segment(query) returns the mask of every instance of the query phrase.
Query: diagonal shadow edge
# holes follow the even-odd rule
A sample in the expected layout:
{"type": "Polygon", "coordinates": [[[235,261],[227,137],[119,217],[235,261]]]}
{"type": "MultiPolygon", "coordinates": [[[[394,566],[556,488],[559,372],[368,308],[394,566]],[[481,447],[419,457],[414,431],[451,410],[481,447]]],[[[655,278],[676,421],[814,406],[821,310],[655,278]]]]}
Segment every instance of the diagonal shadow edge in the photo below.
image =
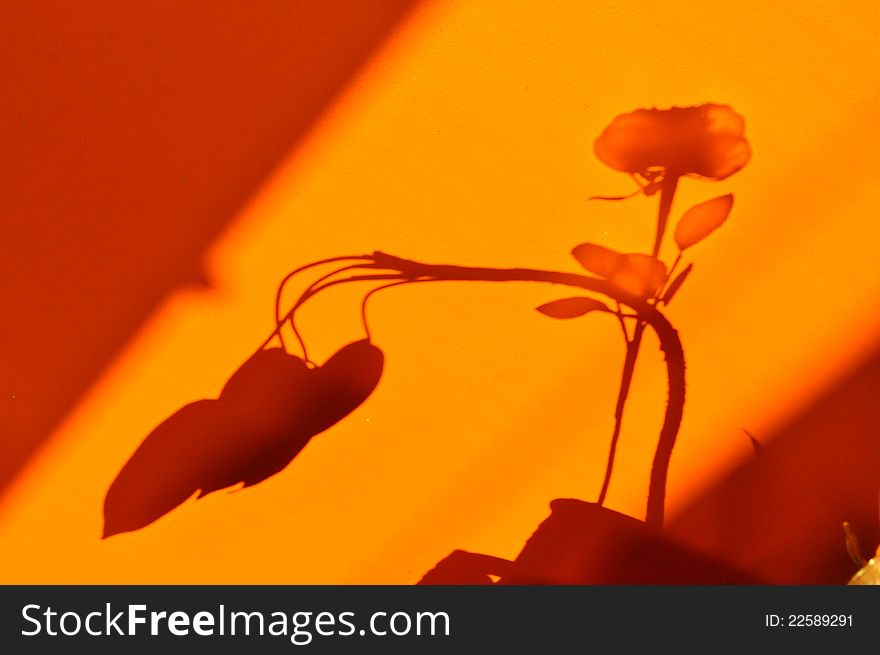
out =
{"type": "Polygon", "coordinates": [[[33,136],[24,134],[19,121],[5,121],[4,138],[19,166],[4,182],[3,196],[9,200],[4,232],[12,235],[0,271],[6,281],[2,299],[8,319],[2,327],[5,359],[0,394],[0,494],[138,328],[172,290],[198,282],[201,257],[264,180],[291,151],[420,1],[395,0],[367,5],[347,0],[329,5],[277,2],[249,15],[241,5],[219,8],[197,35],[188,7],[92,6],[65,32],[64,16],[40,14],[41,8],[24,9],[12,19],[32,38],[7,45],[18,84],[24,88],[34,76],[44,75],[46,90],[16,94],[16,110],[47,129],[44,139],[55,147],[53,165],[34,153],[33,136]],[[42,61],[33,49],[47,49],[34,37],[44,25],[61,30],[42,61]],[[67,49],[66,72],[84,87],[71,90],[54,59],[67,49]],[[46,298],[51,298],[62,324],[44,320],[46,298]],[[151,51],[144,41],[158,34],[169,39],[151,51]],[[134,73],[142,76],[137,87],[118,77],[134,73]],[[85,99],[101,85],[106,98],[85,99]],[[216,109],[218,103],[239,102],[224,113],[216,109]],[[53,185],[39,189],[36,172],[53,185]],[[124,39],[109,32],[108,24],[122,30],[124,39]],[[42,93],[56,94],[54,110],[42,93]],[[145,134],[131,136],[138,121],[145,134]],[[108,50],[119,57],[104,62],[108,50]],[[158,49],[169,54],[156,59],[158,49]],[[92,141],[91,152],[81,145],[92,141]],[[215,51],[225,44],[230,52],[215,51]],[[156,103],[142,109],[138,103],[156,103]]]}

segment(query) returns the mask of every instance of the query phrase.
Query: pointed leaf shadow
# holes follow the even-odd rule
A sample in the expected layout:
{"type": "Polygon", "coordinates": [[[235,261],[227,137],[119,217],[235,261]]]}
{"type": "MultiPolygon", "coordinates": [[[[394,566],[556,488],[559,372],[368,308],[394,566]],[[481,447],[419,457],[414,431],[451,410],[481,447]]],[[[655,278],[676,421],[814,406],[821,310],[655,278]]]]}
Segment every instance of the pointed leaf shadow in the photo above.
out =
{"type": "Polygon", "coordinates": [[[701,241],[721,226],[727,219],[732,208],[734,200],[733,194],[727,194],[696,205],[685,211],[675,229],[674,238],[680,250],[684,250],[701,241]]]}
{"type": "Polygon", "coordinates": [[[607,306],[601,301],[587,297],[571,297],[549,302],[539,306],[535,309],[545,315],[553,318],[562,319],[577,318],[594,311],[610,312],[607,306]]]}

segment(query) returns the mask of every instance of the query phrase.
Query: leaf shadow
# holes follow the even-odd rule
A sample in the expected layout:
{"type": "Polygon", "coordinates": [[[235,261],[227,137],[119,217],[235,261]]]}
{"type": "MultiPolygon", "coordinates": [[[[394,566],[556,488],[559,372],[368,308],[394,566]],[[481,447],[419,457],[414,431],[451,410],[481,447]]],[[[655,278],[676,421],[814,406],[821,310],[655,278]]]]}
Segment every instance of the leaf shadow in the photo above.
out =
{"type": "Polygon", "coordinates": [[[314,436],[326,430],[350,414],[370,396],[381,378],[384,362],[383,352],[366,339],[345,345],[321,366],[309,368],[303,360],[278,348],[261,349],[245,362],[230,378],[217,399],[198,400],[183,407],[155,428],[144,440],[119,472],[107,491],[104,504],[104,537],[144,528],[194,496],[200,498],[215,491],[239,485],[245,488],[255,485],[282,471],[302,450],[314,436]]]}

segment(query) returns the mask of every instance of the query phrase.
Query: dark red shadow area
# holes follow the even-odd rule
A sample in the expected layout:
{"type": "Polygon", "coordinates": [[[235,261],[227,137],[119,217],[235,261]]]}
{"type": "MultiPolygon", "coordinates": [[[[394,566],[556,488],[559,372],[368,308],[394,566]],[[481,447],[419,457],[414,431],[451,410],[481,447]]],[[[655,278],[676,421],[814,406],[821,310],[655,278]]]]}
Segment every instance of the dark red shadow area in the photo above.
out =
{"type": "Polygon", "coordinates": [[[319,114],[417,1],[274,0],[262,3],[171,2],[5,3],[0,29],[3,101],[0,105],[0,222],[0,288],[3,316],[0,320],[0,490],[122,345],[169,292],[184,285],[202,283],[201,256],[257,186],[302,137],[319,114]]]}
{"type": "Polygon", "coordinates": [[[880,542],[880,402],[880,349],[848,377],[836,385],[778,433],[763,441],[767,445],[750,461],[735,470],[670,523],[670,531],[693,546],[754,573],[774,584],[844,584],[858,568],[847,554],[842,523],[848,520],[869,557],[880,542]]]}

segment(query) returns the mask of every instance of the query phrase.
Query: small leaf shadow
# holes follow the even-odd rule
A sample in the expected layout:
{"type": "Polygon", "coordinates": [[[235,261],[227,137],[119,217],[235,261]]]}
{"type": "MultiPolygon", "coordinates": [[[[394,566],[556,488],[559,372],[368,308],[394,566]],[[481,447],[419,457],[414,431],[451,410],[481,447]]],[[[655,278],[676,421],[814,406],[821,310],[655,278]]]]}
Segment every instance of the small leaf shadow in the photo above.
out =
{"type": "Polygon", "coordinates": [[[731,193],[696,205],[685,211],[675,229],[674,238],[680,250],[684,250],[701,241],[717,229],[726,221],[733,205],[734,197],[731,193]]]}
{"type": "Polygon", "coordinates": [[[537,307],[536,310],[545,315],[553,318],[562,319],[577,318],[593,311],[610,312],[609,308],[601,301],[587,297],[570,297],[548,302],[537,307]]]}

